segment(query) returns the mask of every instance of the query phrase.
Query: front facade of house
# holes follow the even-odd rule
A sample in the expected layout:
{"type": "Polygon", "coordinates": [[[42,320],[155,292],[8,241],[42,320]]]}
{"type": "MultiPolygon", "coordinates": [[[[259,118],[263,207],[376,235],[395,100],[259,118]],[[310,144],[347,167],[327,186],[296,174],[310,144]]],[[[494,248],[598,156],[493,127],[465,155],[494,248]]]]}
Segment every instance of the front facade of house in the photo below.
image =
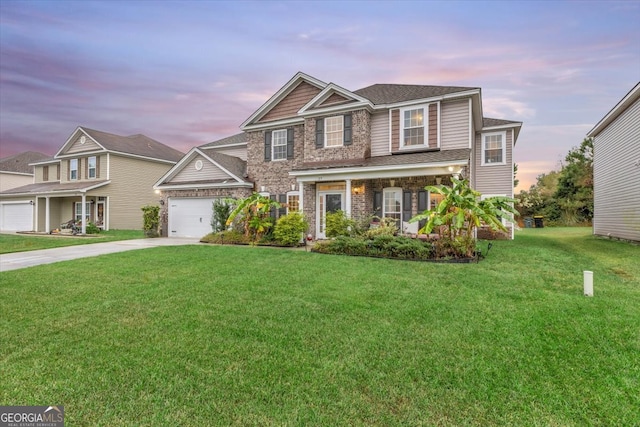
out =
{"type": "Polygon", "coordinates": [[[640,82],[587,134],[594,139],[594,207],[593,230],[594,235],[608,236],[627,240],[640,241],[640,82]]]}
{"type": "MultiPolygon", "coordinates": [[[[325,214],[340,209],[353,219],[365,219],[372,216],[395,218],[404,233],[417,233],[418,224],[408,222],[410,218],[436,204],[439,199],[424,189],[426,185],[448,184],[452,176],[468,178],[474,188],[486,195],[513,196],[513,169],[512,152],[521,126],[519,122],[483,118],[480,88],[404,85],[374,85],[352,92],[332,83],[326,83],[303,73],[298,73],[241,125],[243,146],[246,150],[245,173],[234,185],[242,184],[244,193],[256,191],[287,204],[287,210],[300,209],[308,219],[312,236],[317,239],[325,238],[325,214]]],[[[166,190],[178,190],[172,177],[192,168],[184,158],[171,172],[156,184],[166,198],[166,190]]],[[[208,175],[201,172],[199,177],[191,176],[180,189],[184,197],[196,197],[208,175]]],[[[222,180],[217,188],[218,194],[241,195],[236,188],[225,188],[222,180]]],[[[211,144],[210,150],[215,152],[217,147],[229,150],[223,140],[211,144]]],[[[172,223],[171,209],[166,208],[166,222],[172,223]]],[[[199,154],[192,151],[190,161],[196,161],[199,154]]],[[[180,231],[169,229],[168,235],[180,235],[180,231]]],[[[216,197],[209,191],[207,197],[216,197]]],[[[174,198],[181,194],[171,193],[174,198]]]]}
{"type": "Polygon", "coordinates": [[[0,231],[27,231],[48,232],[71,220],[81,222],[82,234],[86,229],[86,225],[90,222],[103,229],[142,229],[141,206],[158,203],[158,197],[152,189],[153,183],[182,157],[182,153],[143,135],[121,136],[82,127],[78,127],[52,158],[34,162],[34,183],[0,192],[0,231]]]}

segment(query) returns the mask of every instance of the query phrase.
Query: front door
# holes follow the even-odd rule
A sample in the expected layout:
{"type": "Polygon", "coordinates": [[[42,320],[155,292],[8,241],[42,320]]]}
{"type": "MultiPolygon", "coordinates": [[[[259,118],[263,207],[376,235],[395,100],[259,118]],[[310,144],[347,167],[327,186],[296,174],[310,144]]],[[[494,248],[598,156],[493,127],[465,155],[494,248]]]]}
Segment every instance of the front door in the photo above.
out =
{"type": "Polygon", "coordinates": [[[100,228],[104,228],[104,209],[105,205],[104,201],[98,201],[96,204],[95,221],[95,225],[100,228]]]}
{"type": "Polygon", "coordinates": [[[317,211],[319,217],[317,223],[317,239],[326,239],[326,214],[334,212],[338,210],[344,210],[344,192],[334,191],[328,191],[318,193],[318,207],[317,211]]]}

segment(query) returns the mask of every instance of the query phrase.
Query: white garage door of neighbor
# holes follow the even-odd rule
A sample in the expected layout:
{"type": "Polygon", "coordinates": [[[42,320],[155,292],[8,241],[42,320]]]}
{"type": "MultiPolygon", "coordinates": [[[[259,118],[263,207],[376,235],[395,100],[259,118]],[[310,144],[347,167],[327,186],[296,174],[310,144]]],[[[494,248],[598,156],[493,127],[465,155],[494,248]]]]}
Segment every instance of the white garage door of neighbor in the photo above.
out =
{"type": "Polygon", "coordinates": [[[211,232],[211,224],[213,198],[169,198],[168,222],[169,228],[168,233],[169,237],[191,237],[200,238],[211,232]]]}
{"type": "Polygon", "coordinates": [[[5,203],[0,205],[0,229],[3,231],[29,231],[33,230],[33,206],[29,203],[5,203]]]}

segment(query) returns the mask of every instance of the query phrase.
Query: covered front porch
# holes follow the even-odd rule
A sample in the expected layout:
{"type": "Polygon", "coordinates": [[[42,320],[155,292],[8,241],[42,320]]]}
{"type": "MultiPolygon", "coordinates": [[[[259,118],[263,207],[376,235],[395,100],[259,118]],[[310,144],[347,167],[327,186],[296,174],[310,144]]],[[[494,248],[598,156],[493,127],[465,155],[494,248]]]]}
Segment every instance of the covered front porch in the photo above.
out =
{"type": "Polygon", "coordinates": [[[462,158],[438,162],[392,165],[375,163],[377,159],[371,159],[368,164],[360,167],[351,167],[316,169],[311,169],[289,172],[296,178],[300,191],[301,209],[305,214],[310,223],[310,230],[315,239],[326,239],[325,220],[327,213],[342,210],[348,217],[360,221],[365,221],[377,218],[394,218],[397,222],[400,232],[406,234],[415,234],[421,225],[417,223],[409,223],[410,219],[418,213],[433,207],[439,202],[441,196],[427,192],[424,187],[431,185],[449,185],[451,176],[466,176],[468,165],[468,151],[462,158]]]}

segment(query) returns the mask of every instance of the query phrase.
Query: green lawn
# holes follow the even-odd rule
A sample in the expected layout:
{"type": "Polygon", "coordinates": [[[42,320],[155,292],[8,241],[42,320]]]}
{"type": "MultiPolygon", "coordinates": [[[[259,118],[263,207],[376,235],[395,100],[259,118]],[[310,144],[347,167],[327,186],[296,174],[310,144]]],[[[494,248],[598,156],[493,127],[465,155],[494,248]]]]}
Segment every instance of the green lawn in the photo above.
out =
{"type": "Polygon", "coordinates": [[[67,425],[127,426],[134,425],[200,426],[204,425],[431,426],[583,426],[640,425],[640,246],[594,238],[588,229],[525,229],[512,241],[498,241],[481,264],[440,264],[335,256],[259,247],[201,246],[160,247],[0,273],[0,402],[5,405],[64,405],[67,425]],[[583,270],[593,270],[595,298],[582,296],[583,270]]]}
{"type": "Polygon", "coordinates": [[[140,239],[145,237],[142,230],[108,230],[94,236],[49,235],[9,234],[0,234],[0,254],[45,249],[68,246],[121,240],[140,239]]]}

